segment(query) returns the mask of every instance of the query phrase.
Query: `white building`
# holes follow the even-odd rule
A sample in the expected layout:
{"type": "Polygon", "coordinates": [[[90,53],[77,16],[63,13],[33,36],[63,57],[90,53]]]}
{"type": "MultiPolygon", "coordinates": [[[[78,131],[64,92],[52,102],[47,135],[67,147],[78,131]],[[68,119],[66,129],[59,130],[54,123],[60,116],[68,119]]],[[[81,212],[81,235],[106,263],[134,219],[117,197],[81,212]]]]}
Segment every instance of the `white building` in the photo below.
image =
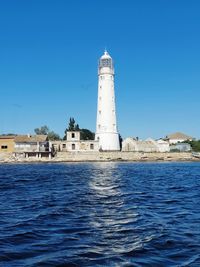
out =
{"type": "Polygon", "coordinates": [[[98,76],[98,99],[97,112],[96,131],[95,140],[99,141],[99,146],[100,150],[109,151],[116,151],[120,150],[119,135],[117,129],[116,113],[115,104],[114,80],[114,70],[113,61],[107,51],[105,51],[103,56],[99,59],[98,76]]]}
{"type": "Polygon", "coordinates": [[[159,152],[159,150],[155,142],[152,142],[152,140],[144,140],[146,141],[138,140],[129,137],[124,140],[123,139],[122,146],[122,151],[131,152],[159,152]]]}
{"type": "Polygon", "coordinates": [[[170,151],[175,151],[184,152],[188,152],[192,150],[191,145],[187,143],[175,143],[177,144],[170,145],[170,151]]]}
{"type": "Polygon", "coordinates": [[[192,141],[194,138],[185,134],[180,132],[175,132],[177,133],[170,134],[166,136],[166,138],[169,142],[171,144],[175,144],[179,142],[183,142],[187,140],[192,141]]]}
{"type": "Polygon", "coordinates": [[[138,140],[128,137],[130,138],[126,138],[122,143],[122,151],[131,152],[169,152],[169,143],[165,141],[161,140],[156,141],[150,138],[149,138],[146,140],[138,140]]]}
{"type": "Polygon", "coordinates": [[[156,142],[159,149],[159,152],[169,152],[170,150],[169,142],[166,141],[162,139],[157,140],[154,142],[156,142]]]}

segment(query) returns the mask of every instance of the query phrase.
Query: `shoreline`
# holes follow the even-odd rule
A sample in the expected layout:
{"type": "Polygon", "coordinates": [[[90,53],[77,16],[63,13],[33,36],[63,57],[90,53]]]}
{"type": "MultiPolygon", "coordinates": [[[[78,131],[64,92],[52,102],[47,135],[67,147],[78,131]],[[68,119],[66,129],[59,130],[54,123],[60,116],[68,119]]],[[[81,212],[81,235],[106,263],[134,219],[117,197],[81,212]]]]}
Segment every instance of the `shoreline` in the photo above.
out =
{"type": "Polygon", "coordinates": [[[53,161],[55,162],[49,161],[19,161],[13,162],[15,161],[9,162],[0,162],[0,165],[10,165],[31,164],[68,164],[87,163],[137,163],[158,163],[193,163],[197,162],[196,163],[200,162],[200,160],[186,160],[168,161],[149,161],[151,160],[145,161],[130,161],[126,160],[128,161],[53,161]]]}
{"type": "Polygon", "coordinates": [[[109,162],[133,162],[137,163],[148,162],[152,163],[171,162],[200,162],[200,158],[193,157],[191,152],[157,152],[153,153],[149,152],[150,153],[138,152],[124,152],[118,151],[120,152],[89,152],[91,153],[85,152],[58,152],[56,156],[51,159],[47,158],[42,158],[32,157],[26,158],[17,156],[16,158],[12,153],[4,155],[0,154],[0,164],[14,164],[23,163],[21,164],[30,163],[78,163],[109,162]]]}

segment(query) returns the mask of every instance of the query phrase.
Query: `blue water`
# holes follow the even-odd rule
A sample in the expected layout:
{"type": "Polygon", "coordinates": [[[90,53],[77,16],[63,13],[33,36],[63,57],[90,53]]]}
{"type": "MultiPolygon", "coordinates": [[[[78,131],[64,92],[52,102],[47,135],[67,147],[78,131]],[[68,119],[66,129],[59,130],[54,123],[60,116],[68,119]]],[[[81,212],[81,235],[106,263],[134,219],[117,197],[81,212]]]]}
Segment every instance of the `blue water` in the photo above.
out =
{"type": "Polygon", "coordinates": [[[0,165],[0,266],[98,266],[193,266],[200,267],[200,163],[85,163],[81,164],[32,164],[0,165]]]}

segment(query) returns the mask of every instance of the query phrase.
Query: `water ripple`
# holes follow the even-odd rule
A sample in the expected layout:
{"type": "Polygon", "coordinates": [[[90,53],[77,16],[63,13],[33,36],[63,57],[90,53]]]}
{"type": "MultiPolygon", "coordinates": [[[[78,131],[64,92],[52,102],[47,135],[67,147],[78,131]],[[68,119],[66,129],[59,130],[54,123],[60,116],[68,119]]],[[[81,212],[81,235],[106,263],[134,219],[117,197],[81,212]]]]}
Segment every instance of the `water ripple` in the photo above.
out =
{"type": "Polygon", "coordinates": [[[10,267],[15,266],[60,266],[147,266],[175,266],[180,267],[191,266],[200,267],[200,196],[199,192],[200,182],[200,163],[114,163],[110,163],[78,164],[32,164],[0,165],[0,266],[10,267]]]}

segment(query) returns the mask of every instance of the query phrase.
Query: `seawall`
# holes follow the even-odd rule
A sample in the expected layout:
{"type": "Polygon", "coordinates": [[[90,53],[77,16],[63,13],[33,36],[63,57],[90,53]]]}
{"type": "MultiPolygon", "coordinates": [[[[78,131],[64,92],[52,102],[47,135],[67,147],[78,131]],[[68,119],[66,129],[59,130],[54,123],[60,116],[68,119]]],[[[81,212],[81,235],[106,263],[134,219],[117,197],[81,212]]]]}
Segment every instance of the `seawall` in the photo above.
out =
{"type": "Polygon", "coordinates": [[[163,153],[159,152],[155,153],[131,152],[57,152],[56,156],[52,159],[46,158],[40,158],[32,157],[28,158],[20,157],[15,157],[12,153],[8,153],[0,154],[0,163],[6,163],[29,162],[80,162],[111,161],[122,161],[139,162],[143,162],[147,161],[151,162],[168,161],[166,162],[175,161],[200,161],[198,158],[194,158],[190,152],[181,152],[177,153],[173,152],[163,153]]]}
{"type": "Polygon", "coordinates": [[[154,153],[132,152],[123,152],[119,151],[121,152],[67,152],[69,153],[63,152],[58,152],[56,158],[53,159],[53,161],[190,161],[194,159],[191,153],[154,153]]]}

